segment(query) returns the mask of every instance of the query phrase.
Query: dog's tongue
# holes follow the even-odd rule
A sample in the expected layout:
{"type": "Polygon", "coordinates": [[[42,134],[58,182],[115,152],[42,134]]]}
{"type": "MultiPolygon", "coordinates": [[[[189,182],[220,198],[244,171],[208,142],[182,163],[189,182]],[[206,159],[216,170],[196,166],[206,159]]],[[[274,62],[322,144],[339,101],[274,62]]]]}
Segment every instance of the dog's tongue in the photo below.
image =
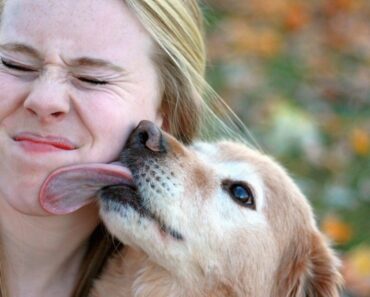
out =
{"type": "Polygon", "coordinates": [[[76,165],[62,168],[55,171],[47,178],[41,188],[39,197],[41,206],[49,213],[61,215],[71,213],[92,202],[97,191],[103,187],[110,185],[119,185],[117,184],[133,185],[132,178],[130,171],[118,163],[108,164],[91,164],[76,165]]]}

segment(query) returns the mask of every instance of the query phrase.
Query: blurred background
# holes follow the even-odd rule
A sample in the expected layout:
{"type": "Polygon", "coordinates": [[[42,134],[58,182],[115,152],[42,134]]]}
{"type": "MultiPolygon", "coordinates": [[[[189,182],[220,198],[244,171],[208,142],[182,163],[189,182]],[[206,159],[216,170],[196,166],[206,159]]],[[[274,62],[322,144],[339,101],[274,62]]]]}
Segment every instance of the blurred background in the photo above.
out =
{"type": "Polygon", "coordinates": [[[209,63],[208,70],[208,79],[212,86],[231,107],[251,131],[263,150],[273,155],[286,166],[314,206],[321,229],[330,237],[344,263],[343,272],[346,283],[346,296],[357,297],[370,297],[370,0],[203,0],[206,15],[209,63]]]}

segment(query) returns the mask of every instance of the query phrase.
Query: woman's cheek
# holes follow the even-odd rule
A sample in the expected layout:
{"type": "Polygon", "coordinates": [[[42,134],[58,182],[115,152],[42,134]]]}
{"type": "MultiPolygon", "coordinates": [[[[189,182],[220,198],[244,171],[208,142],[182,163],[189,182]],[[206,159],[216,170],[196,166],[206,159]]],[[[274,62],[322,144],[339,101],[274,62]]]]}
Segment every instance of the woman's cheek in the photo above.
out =
{"type": "Polygon", "coordinates": [[[93,149],[96,155],[96,160],[103,162],[109,162],[116,159],[121,151],[131,132],[138,124],[142,120],[149,120],[160,123],[161,119],[159,108],[159,102],[156,91],[152,89],[151,96],[148,95],[147,85],[134,87],[128,91],[128,88],[115,86],[95,91],[76,91],[72,96],[74,101],[73,105],[82,123],[90,135],[93,149]]]}

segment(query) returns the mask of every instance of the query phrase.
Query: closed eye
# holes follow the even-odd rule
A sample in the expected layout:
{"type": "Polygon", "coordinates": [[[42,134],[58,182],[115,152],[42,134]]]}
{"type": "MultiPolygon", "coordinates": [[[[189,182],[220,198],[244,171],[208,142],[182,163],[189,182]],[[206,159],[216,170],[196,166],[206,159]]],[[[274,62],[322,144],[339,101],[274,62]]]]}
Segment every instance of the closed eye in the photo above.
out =
{"type": "Polygon", "coordinates": [[[22,65],[16,64],[18,63],[11,62],[3,58],[1,58],[1,62],[5,67],[10,69],[13,70],[25,72],[32,72],[37,71],[33,69],[22,65]]]}
{"type": "Polygon", "coordinates": [[[83,82],[95,85],[103,85],[108,84],[108,81],[100,80],[94,78],[86,77],[78,77],[79,80],[83,82]]]}

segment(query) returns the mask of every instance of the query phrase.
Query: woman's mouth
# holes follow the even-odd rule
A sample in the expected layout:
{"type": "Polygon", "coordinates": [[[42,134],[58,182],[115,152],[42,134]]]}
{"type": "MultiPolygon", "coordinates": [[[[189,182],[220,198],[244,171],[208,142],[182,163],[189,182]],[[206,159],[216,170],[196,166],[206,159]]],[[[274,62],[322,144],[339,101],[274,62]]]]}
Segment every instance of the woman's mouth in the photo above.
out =
{"type": "Polygon", "coordinates": [[[55,136],[41,136],[37,134],[30,132],[22,132],[17,134],[14,138],[15,141],[20,143],[25,150],[36,152],[47,152],[59,150],[67,150],[65,151],[73,150],[77,148],[72,142],[67,139],[63,137],[55,136]]]}

